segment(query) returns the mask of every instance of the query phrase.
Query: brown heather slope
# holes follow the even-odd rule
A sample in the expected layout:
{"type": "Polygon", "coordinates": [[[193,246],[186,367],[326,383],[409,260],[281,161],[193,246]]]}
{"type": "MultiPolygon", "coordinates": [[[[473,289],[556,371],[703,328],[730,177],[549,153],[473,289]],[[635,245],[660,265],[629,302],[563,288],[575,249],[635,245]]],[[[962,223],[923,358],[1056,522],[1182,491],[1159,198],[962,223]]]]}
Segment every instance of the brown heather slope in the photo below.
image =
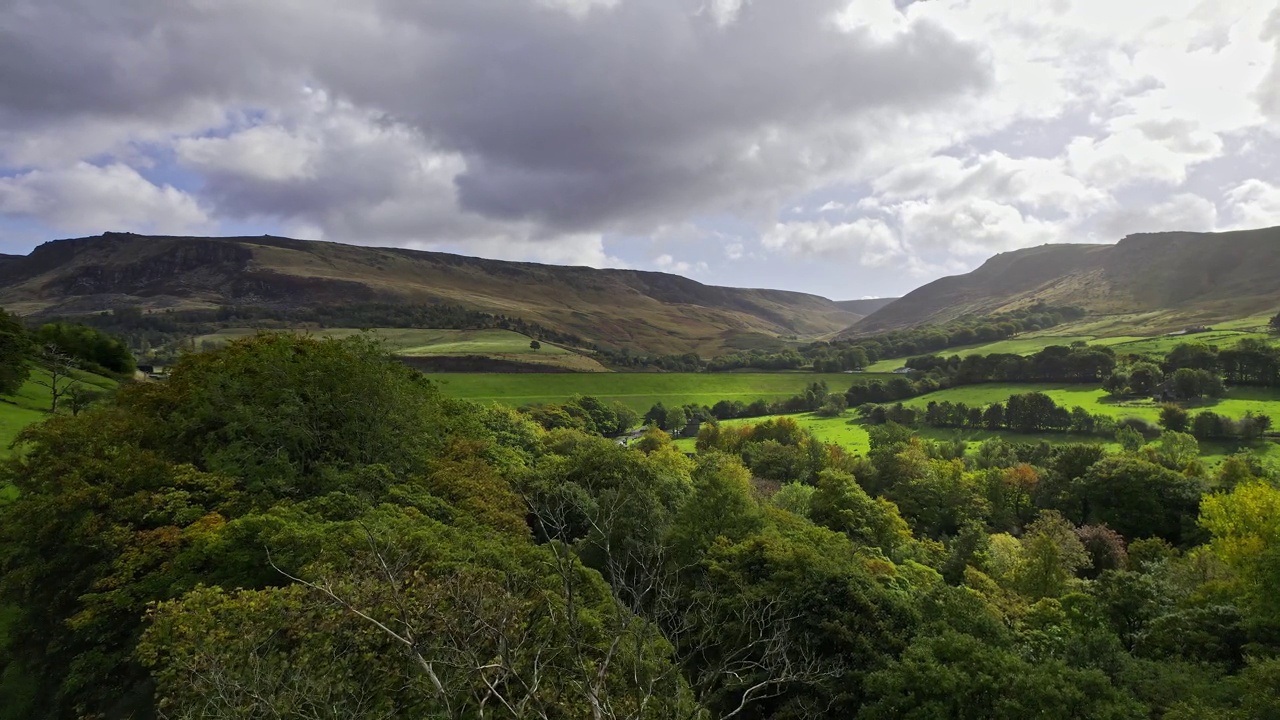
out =
{"type": "Polygon", "coordinates": [[[1280,227],[1218,234],[1178,232],[1130,235],[1114,245],[1049,245],[999,254],[971,273],[937,280],[874,312],[840,334],[850,336],[944,321],[969,313],[991,313],[1015,309],[1038,301],[1082,307],[1095,314],[1152,313],[1142,321],[1145,331],[1175,330],[1190,324],[1217,322],[1280,309],[1280,227]]]}
{"type": "Polygon", "coordinates": [[[835,333],[862,317],[823,297],[793,292],[713,287],[671,274],[506,262],[402,249],[377,248],[269,237],[209,238],[158,237],[109,232],[103,236],[48,242],[27,256],[0,262],[0,305],[20,313],[42,315],[88,313],[136,303],[148,308],[187,308],[253,304],[290,307],[361,302],[450,303],[481,311],[521,318],[604,345],[667,353],[698,352],[705,355],[782,335],[810,338],[835,333]]]}

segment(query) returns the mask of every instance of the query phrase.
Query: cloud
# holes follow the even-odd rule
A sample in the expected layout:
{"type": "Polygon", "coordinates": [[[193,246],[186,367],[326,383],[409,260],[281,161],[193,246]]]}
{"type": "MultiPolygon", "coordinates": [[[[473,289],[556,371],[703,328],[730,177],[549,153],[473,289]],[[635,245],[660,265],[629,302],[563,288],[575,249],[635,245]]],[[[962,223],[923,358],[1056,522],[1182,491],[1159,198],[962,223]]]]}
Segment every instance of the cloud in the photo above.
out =
{"type": "Polygon", "coordinates": [[[1280,6],[1277,6],[1272,12],[1267,21],[1261,37],[1272,44],[1274,49],[1270,70],[1263,83],[1259,85],[1257,92],[1257,99],[1262,110],[1273,121],[1280,121],[1280,6]]]}
{"type": "Polygon", "coordinates": [[[1101,187],[1118,188],[1147,181],[1177,186],[1185,181],[1189,167],[1219,157],[1224,146],[1220,137],[1185,121],[1165,121],[1149,120],[1117,131],[1101,139],[1079,137],[1068,147],[1067,154],[1072,170],[1087,181],[1101,187]]]}
{"type": "Polygon", "coordinates": [[[1095,225],[1104,240],[1116,240],[1131,234],[1170,231],[1211,231],[1217,229],[1219,216],[1216,204],[1205,198],[1191,193],[1184,193],[1172,197],[1166,201],[1154,204],[1133,203],[1122,207],[1116,207],[1096,218],[1095,225]]]}
{"type": "Polygon", "coordinates": [[[235,0],[195,3],[0,0],[0,223],[94,232],[117,226],[278,231],[347,242],[400,245],[536,261],[651,267],[664,255],[711,280],[847,292],[849,282],[874,283],[879,293],[905,292],[915,278],[968,269],[990,253],[1047,242],[1113,240],[1126,232],[1181,227],[1220,228],[1275,222],[1271,178],[1280,144],[1280,10],[1267,2],[1064,0],[1038,4],[1006,0],[458,0],[235,0]],[[815,258],[853,261],[805,264],[815,258]]]}
{"type": "Polygon", "coordinates": [[[700,262],[692,263],[685,261],[678,261],[669,254],[663,254],[654,259],[654,264],[659,270],[680,275],[685,275],[705,273],[710,269],[706,262],[700,262]]]}
{"type": "MultiPolygon", "coordinates": [[[[125,120],[167,126],[215,102],[232,111],[287,108],[300,87],[310,86],[413,131],[439,152],[462,158],[462,170],[453,180],[461,209],[495,220],[535,222],[548,233],[643,228],[684,219],[689,212],[780,200],[859,151],[863,139],[852,126],[872,112],[917,110],[982,86],[986,71],[979,52],[928,20],[907,22],[891,42],[842,31],[829,19],[844,6],[836,0],[795,0],[789,3],[673,0],[601,3],[516,0],[391,0],[371,5],[323,0],[303,7],[291,0],[235,1],[194,6],[146,0],[117,4],[64,0],[30,6],[0,32],[0,67],[7,67],[0,122],[5,128],[77,127],[96,119],[103,135],[125,120]]],[[[103,136],[101,150],[118,146],[103,136]]]]}
{"type": "Polygon", "coordinates": [[[762,236],[761,242],[766,249],[796,255],[836,257],[857,257],[863,265],[874,267],[883,266],[895,259],[903,257],[904,253],[894,231],[884,222],[876,219],[863,218],[853,222],[833,224],[827,221],[778,223],[762,236]]]}
{"type": "Polygon", "coordinates": [[[1236,227],[1240,229],[1252,229],[1280,225],[1280,186],[1257,179],[1251,179],[1230,190],[1227,194],[1232,216],[1236,221],[1236,227]]]}
{"type": "Polygon", "coordinates": [[[63,232],[86,233],[113,230],[180,234],[201,229],[208,225],[210,219],[193,197],[171,186],[157,186],[129,167],[119,164],[101,167],[82,162],[68,168],[57,170],[35,170],[12,177],[0,178],[0,215],[37,220],[63,232]]]}

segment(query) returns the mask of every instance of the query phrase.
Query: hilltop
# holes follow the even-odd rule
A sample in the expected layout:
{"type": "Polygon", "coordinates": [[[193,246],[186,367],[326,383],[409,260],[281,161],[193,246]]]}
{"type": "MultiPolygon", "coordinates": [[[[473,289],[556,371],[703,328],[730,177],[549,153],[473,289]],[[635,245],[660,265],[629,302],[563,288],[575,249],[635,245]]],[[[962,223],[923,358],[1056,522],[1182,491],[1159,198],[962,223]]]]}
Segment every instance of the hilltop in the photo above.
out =
{"type": "Polygon", "coordinates": [[[287,308],[360,302],[448,303],[479,311],[516,317],[603,345],[664,353],[715,352],[777,344],[780,336],[811,338],[836,333],[864,315],[820,296],[794,292],[716,287],[666,273],[569,267],[492,260],[404,249],[367,247],[266,236],[211,238],[106,233],[100,236],[47,242],[23,257],[7,257],[0,264],[0,305],[25,315],[76,315],[135,305],[151,310],[206,308],[234,305],[259,305],[287,308]]]}
{"type": "Polygon", "coordinates": [[[1223,233],[1178,232],[1130,235],[1114,245],[1063,244],[1043,246],[998,254],[973,272],[934,281],[875,311],[840,334],[845,337],[945,321],[967,314],[988,314],[1016,309],[1040,301],[1054,306],[1078,306],[1095,315],[1143,313],[1142,328],[1154,332],[1180,329],[1188,325],[1212,323],[1274,310],[1280,303],[1280,228],[1223,233]]]}

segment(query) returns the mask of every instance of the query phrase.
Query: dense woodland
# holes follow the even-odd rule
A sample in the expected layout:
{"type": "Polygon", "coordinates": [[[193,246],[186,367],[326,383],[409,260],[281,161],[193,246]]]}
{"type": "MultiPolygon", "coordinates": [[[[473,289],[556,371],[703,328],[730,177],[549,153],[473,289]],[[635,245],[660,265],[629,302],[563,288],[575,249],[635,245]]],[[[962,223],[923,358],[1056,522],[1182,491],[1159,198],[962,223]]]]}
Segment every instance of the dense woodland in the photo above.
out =
{"type": "MultiPolygon", "coordinates": [[[[7,619],[0,718],[941,718],[1260,718],[1280,714],[1280,494],[1276,477],[1246,456],[1232,457],[1211,472],[1179,436],[1109,455],[1096,446],[988,443],[969,456],[952,443],[931,443],[892,423],[872,428],[872,451],[864,458],[822,443],[787,418],[739,427],[704,425],[691,459],[654,428],[628,448],[584,429],[551,429],[514,410],[456,401],[364,339],[323,340],[276,334],[180,358],[167,382],[126,385],[108,404],[28,428],[1,473],[21,494],[0,511],[0,598],[7,619]]],[[[574,403],[601,433],[618,414],[582,398],[574,403]]]]}

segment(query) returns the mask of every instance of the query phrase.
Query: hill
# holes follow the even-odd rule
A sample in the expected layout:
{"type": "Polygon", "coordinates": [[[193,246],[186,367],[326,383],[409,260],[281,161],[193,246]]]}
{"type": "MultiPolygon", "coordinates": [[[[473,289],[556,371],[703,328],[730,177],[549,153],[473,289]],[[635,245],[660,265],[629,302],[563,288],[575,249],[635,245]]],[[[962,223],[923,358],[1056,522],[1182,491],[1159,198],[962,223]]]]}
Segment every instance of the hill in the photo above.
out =
{"type": "Polygon", "coordinates": [[[870,298],[854,300],[836,301],[837,306],[847,311],[865,316],[871,314],[897,300],[897,298],[870,298]]]}
{"type": "Polygon", "coordinates": [[[274,237],[194,238],[108,233],[101,236],[53,241],[39,246],[29,255],[0,262],[0,305],[25,315],[75,315],[134,305],[149,309],[204,308],[232,305],[264,305],[284,308],[359,302],[448,303],[480,311],[517,317],[603,345],[666,353],[698,352],[703,354],[754,346],[778,336],[818,337],[839,331],[862,317],[826,298],[795,292],[715,287],[670,274],[629,270],[605,270],[489,260],[442,253],[357,246],[274,237]]]}
{"type": "Polygon", "coordinates": [[[1058,306],[1080,306],[1096,315],[1141,313],[1142,330],[1153,332],[1177,330],[1192,324],[1207,324],[1275,310],[1280,304],[1280,228],[1214,234],[1181,232],[1131,235],[1114,245],[1061,244],[1036,247],[997,255],[969,274],[938,279],[875,311],[840,334],[845,337],[948,320],[970,313],[985,314],[1011,310],[1041,301],[1058,306]]]}

